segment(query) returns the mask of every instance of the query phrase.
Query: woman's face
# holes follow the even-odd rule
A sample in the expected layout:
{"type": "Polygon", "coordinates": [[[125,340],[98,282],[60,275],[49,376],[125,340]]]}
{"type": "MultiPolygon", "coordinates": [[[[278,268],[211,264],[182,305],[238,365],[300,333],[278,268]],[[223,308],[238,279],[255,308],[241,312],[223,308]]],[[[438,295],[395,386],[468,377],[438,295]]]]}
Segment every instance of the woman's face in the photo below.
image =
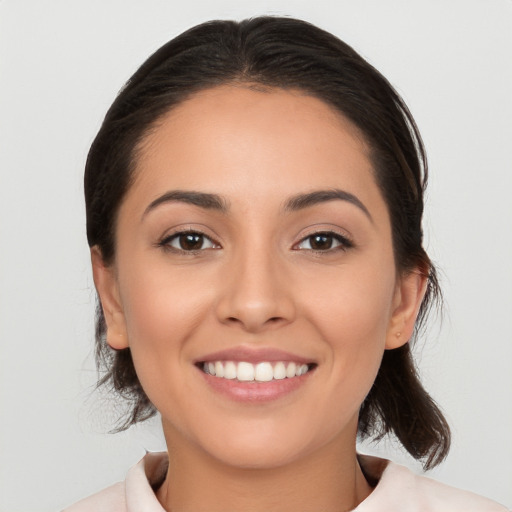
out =
{"type": "Polygon", "coordinates": [[[136,370],[144,390],[161,414],[168,444],[189,448],[229,464],[248,467],[276,467],[329,447],[353,447],[360,405],[373,384],[384,350],[403,344],[410,336],[425,282],[416,274],[398,277],[394,261],[390,222],[385,202],[375,182],[366,144],[354,126],[319,100],[298,92],[278,90],[263,92],[241,87],[222,86],[197,94],[170,112],[146,138],[139,154],[135,181],[121,205],[118,218],[115,265],[105,268],[97,252],[93,251],[94,274],[107,319],[109,344],[117,348],[130,346],[136,370]]]}

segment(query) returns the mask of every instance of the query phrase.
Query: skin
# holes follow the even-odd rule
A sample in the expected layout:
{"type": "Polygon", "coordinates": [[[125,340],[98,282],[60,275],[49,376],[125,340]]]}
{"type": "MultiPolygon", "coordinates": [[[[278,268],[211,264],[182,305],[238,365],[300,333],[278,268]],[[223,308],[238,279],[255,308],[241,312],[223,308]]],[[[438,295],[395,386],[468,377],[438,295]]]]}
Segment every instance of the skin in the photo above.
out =
{"type": "Polygon", "coordinates": [[[426,282],[417,271],[403,275],[396,271],[388,210],[375,180],[365,141],[352,124],[320,100],[295,91],[257,91],[248,87],[224,86],[200,92],[168,113],[142,143],[135,179],[122,204],[118,216],[115,263],[106,267],[97,248],[92,249],[93,273],[107,321],[109,344],[115,348],[130,347],[141,384],[161,414],[166,442],[171,455],[168,476],[156,495],[166,510],[245,510],[339,511],[352,509],[372,492],[357,463],[355,447],[358,411],[375,378],[384,350],[398,347],[410,338],[426,282]],[[194,364],[199,356],[236,346],[279,348],[307,358],[318,365],[300,388],[277,400],[257,404],[236,402],[212,390],[194,364]],[[155,200],[172,190],[212,193],[221,196],[227,211],[208,209],[178,201],[166,201],[146,211],[155,200]],[[283,204],[297,195],[336,188],[356,196],[367,211],[347,200],[334,199],[290,212],[283,204]],[[201,250],[181,251],[176,232],[192,230],[206,235],[201,250]],[[329,239],[319,250],[311,250],[312,235],[319,232],[340,235],[351,243],[329,239]]]}

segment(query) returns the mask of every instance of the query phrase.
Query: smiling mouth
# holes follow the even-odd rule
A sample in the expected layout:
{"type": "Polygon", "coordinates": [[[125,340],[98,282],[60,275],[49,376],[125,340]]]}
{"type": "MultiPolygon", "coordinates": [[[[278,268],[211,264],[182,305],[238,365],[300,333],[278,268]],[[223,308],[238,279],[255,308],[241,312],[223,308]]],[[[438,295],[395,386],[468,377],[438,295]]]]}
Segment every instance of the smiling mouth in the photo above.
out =
{"type": "Polygon", "coordinates": [[[201,362],[197,365],[204,373],[219,378],[231,380],[236,380],[240,382],[269,382],[273,380],[279,380],[296,378],[306,374],[318,366],[314,363],[307,364],[291,362],[261,362],[254,364],[244,361],[235,362],[233,361],[209,361],[207,362],[201,362]]]}

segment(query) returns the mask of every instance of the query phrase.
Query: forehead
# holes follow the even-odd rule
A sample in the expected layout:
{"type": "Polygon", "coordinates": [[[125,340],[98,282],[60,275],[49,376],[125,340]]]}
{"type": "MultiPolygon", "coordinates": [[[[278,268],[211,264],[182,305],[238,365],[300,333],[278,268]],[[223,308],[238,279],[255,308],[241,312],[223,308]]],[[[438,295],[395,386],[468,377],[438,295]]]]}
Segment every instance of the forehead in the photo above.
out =
{"type": "Polygon", "coordinates": [[[300,91],[275,89],[257,90],[244,86],[221,86],[198,93],[171,110],[156,123],[139,147],[134,187],[140,191],[159,188],[160,193],[166,188],[204,190],[229,196],[249,192],[254,198],[267,199],[269,195],[290,195],[320,188],[343,188],[355,193],[366,195],[370,189],[376,189],[368,148],[362,135],[354,125],[324,102],[300,91]]]}

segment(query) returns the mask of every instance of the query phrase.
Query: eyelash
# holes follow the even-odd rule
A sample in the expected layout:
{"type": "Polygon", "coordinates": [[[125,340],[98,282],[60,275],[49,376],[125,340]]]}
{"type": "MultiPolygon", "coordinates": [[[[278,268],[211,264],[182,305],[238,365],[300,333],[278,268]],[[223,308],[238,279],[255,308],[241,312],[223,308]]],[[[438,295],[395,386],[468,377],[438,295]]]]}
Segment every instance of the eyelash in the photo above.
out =
{"type": "MultiPolygon", "coordinates": [[[[170,251],[193,255],[209,249],[219,249],[220,245],[202,232],[194,230],[178,231],[162,239],[157,245],[165,250],[170,251]],[[201,239],[201,247],[197,249],[185,249],[182,247],[172,247],[172,242],[177,241],[181,246],[180,238],[185,236],[197,237],[201,239]],[[206,248],[202,247],[207,240],[212,245],[206,248]]],[[[309,248],[302,248],[313,253],[322,254],[335,251],[345,251],[354,247],[353,242],[347,237],[332,231],[319,231],[310,234],[302,239],[293,246],[293,250],[301,250],[299,246],[309,240],[309,248]],[[325,249],[316,249],[310,246],[314,237],[322,237],[328,239],[333,243],[339,243],[334,247],[329,247],[325,249]]]]}
{"type": "Polygon", "coordinates": [[[182,231],[176,232],[171,235],[167,236],[160,241],[157,245],[165,250],[170,251],[177,252],[185,254],[197,254],[205,250],[212,249],[217,249],[221,246],[214,241],[210,237],[199,231],[195,230],[186,230],[182,231]],[[207,248],[189,249],[188,250],[181,247],[174,247],[170,244],[174,241],[178,241],[180,244],[180,238],[186,236],[194,236],[202,238],[202,246],[206,241],[210,242],[212,246],[207,248]]]}
{"type": "MultiPolygon", "coordinates": [[[[310,247],[302,250],[307,250],[319,254],[324,254],[329,252],[338,251],[345,251],[354,247],[354,243],[347,237],[335,232],[331,231],[319,231],[310,234],[307,236],[301,239],[298,243],[294,245],[294,248],[299,246],[308,240],[310,247]],[[311,246],[311,242],[314,237],[324,237],[330,239],[334,243],[336,241],[339,245],[325,249],[315,249],[311,246]]],[[[299,248],[294,250],[300,250],[299,248]]]]}

